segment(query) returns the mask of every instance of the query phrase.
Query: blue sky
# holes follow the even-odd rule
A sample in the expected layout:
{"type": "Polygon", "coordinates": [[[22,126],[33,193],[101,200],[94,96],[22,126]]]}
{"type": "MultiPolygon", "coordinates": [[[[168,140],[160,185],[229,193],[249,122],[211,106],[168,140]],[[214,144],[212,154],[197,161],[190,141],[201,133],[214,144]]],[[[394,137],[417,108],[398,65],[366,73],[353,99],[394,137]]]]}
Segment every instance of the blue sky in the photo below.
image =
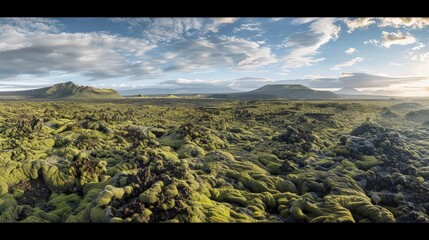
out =
{"type": "Polygon", "coordinates": [[[0,22],[0,91],[21,90],[46,86],[61,82],[72,81],[78,84],[110,88],[121,90],[150,87],[167,88],[194,86],[208,87],[215,85],[246,91],[271,83],[300,83],[313,88],[337,89],[343,87],[353,87],[364,90],[407,96],[424,96],[428,94],[429,85],[427,69],[429,69],[429,19],[419,18],[151,18],[2,18],[0,22]]]}

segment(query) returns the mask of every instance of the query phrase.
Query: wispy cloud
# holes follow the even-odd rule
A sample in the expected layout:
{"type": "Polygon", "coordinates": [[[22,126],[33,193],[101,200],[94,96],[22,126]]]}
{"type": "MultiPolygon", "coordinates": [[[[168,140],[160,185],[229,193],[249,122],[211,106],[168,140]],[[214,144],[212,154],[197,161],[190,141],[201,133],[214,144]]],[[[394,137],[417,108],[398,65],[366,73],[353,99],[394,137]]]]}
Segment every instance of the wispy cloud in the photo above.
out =
{"type": "Polygon", "coordinates": [[[371,39],[364,41],[364,44],[366,45],[370,44],[368,45],[380,46],[380,41],[379,41],[375,39],[371,39]]]}
{"type": "Polygon", "coordinates": [[[345,63],[338,64],[331,68],[331,70],[339,70],[345,67],[348,67],[356,64],[363,61],[364,59],[365,58],[357,57],[349,61],[343,62],[345,63]]]}
{"type": "Polygon", "coordinates": [[[365,17],[367,18],[344,18],[343,21],[348,28],[348,33],[351,33],[357,29],[367,29],[370,25],[377,24],[377,26],[382,28],[386,27],[403,28],[410,28],[414,29],[418,28],[420,29],[429,26],[429,18],[414,18],[410,17],[396,18],[398,17],[392,18],[371,18],[365,17]]]}
{"type": "Polygon", "coordinates": [[[216,32],[214,33],[218,32],[219,28],[224,25],[233,23],[238,20],[236,19],[238,18],[227,17],[223,17],[225,18],[212,18],[212,23],[207,26],[206,29],[209,31],[216,32]]]}
{"type": "Polygon", "coordinates": [[[344,22],[348,28],[348,33],[352,33],[354,30],[359,29],[364,29],[371,25],[375,23],[375,19],[373,18],[359,18],[351,19],[345,18],[347,19],[343,19],[344,22]]]}
{"type": "Polygon", "coordinates": [[[175,88],[180,87],[193,88],[212,87],[227,87],[233,89],[244,91],[252,90],[263,86],[271,83],[275,83],[276,81],[268,78],[258,77],[243,77],[243,78],[224,80],[199,79],[190,79],[180,78],[173,80],[164,81],[158,84],[158,86],[163,87],[175,88]]]}
{"type": "Polygon", "coordinates": [[[418,28],[423,28],[427,26],[429,26],[429,18],[420,18],[404,17],[402,18],[381,18],[379,19],[380,21],[378,25],[380,27],[393,27],[397,28],[401,27],[418,28]]]}
{"type": "Polygon", "coordinates": [[[45,18],[0,18],[0,25],[6,25],[14,27],[21,33],[23,34],[31,32],[59,32],[63,27],[64,26],[58,22],[60,21],[57,20],[45,18]]]}
{"type": "Polygon", "coordinates": [[[363,73],[352,73],[346,72],[341,74],[341,76],[337,78],[330,78],[308,79],[288,80],[280,81],[283,83],[287,83],[302,84],[314,88],[341,88],[345,87],[362,88],[387,88],[393,85],[398,84],[409,84],[419,82],[427,79],[427,77],[413,77],[391,76],[385,76],[375,75],[363,73]]]}
{"type": "Polygon", "coordinates": [[[142,36],[146,39],[153,43],[168,42],[175,40],[188,38],[193,35],[199,36],[205,33],[210,32],[217,33],[222,26],[233,23],[239,19],[236,18],[112,18],[111,21],[118,23],[122,23],[127,24],[129,29],[133,31],[142,31],[142,36]]]}
{"type": "Polygon", "coordinates": [[[230,37],[223,36],[219,37],[214,37],[200,38],[193,41],[186,42],[179,46],[170,49],[168,50],[177,54],[174,62],[164,70],[169,71],[188,71],[203,68],[219,66],[226,67],[235,70],[246,70],[253,69],[273,63],[277,61],[275,56],[269,47],[262,46],[255,42],[235,37],[230,37]]]}
{"type": "Polygon", "coordinates": [[[323,61],[326,58],[314,56],[319,53],[319,48],[330,41],[335,40],[339,37],[340,27],[334,24],[335,19],[329,18],[324,18],[320,19],[314,18],[305,18],[303,19],[298,19],[294,20],[293,24],[304,24],[309,23],[307,30],[295,34],[285,40],[285,46],[290,49],[290,53],[286,55],[283,59],[285,63],[285,68],[298,68],[304,66],[310,66],[317,62],[323,61]]]}
{"type": "Polygon", "coordinates": [[[411,56],[411,60],[415,61],[424,62],[429,62],[429,52],[426,52],[422,53],[416,53],[411,56]]]}
{"type": "Polygon", "coordinates": [[[345,53],[349,55],[353,54],[357,52],[356,48],[348,48],[349,49],[345,50],[345,53]]]}
{"type": "Polygon", "coordinates": [[[422,43],[418,43],[417,46],[416,46],[410,49],[413,51],[416,51],[421,49],[425,47],[426,45],[422,43]]]}
{"type": "Polygon", "coordinates": [[[128,25],[129,30],[134,31],[141,31],[144,38],[153,43],[162,42],[167,42],[178,39],[182,39],[188,36],[197,33],[195,32],[204,29],[204,19],[196,18],[112,18],[111,21],[118,23],[123,23],[128,25]]]}
{"type": "Polygon", "coordinates": [[[23,74],[30,74],[38,76],[47,75],[54,71],[58,71],[66,73],[81,73],[92,78],[106,78],[127,75],[138,75],[153,74],[153,68],[145,63],[136,63],[128,62],[124,55],[126,54],[140,58],[144,56],[146,52],[155,47],[141,39],[122,37],[101,33],[55,33],[35,31],[22,34],[22,29],[15,26],[7,25],[0,25],[0,69],[0,78],[7,78],[23,74]]]}
{"type": "Polygon", "coordinates": [[[251,23],[246,23],[242,24],[238,27],[233,30],[236,34],[236,32],[245,31],[261,31],[261,24],[258,22],[253,22],[251,23]]]}
{"type": "Polygon", "coordinates": [[[267,84],[274,83],[275,81],[269,78],[259,77],[245,77],[241,78],[227,81],[229,87],[242,90],[249,90],[258,88],[263,86],[267,84]]]}

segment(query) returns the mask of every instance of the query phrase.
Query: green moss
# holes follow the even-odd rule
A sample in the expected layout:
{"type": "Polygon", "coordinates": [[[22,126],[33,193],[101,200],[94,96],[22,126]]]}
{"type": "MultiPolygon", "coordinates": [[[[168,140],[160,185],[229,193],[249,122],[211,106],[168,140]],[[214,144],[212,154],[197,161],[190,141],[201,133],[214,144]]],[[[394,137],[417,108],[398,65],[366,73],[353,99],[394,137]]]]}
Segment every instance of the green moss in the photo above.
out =
{"type": "Polygon", "coordinates": [[[185,144],[180,147],[177,152],[179,157],[180,158],[199,157],[204,156],[206,155],[206,151],[200,147],[193,143],[187,143],[189,144],[185,144]]]}
{"type": "Polygon", "coordinates": [[[124,219],[118,217],[114,217],[110,219],[110,223],[123,223],[124,221],[124,219]]]}
{"type": "Polygon", "coordinates": [[[49,221],[39,217],[32,215],[21,221],[19,222],[22,223],[49,223],[49,221]]]}
{"type": "Polygon", "coordinates": [[[382,163],[382,161],[378,159],[374,156],[368,156],[364,155],[360,158],[361,159],[356,161],[356,164],[359,169],[365,170],[369,170],[369,169],[382,163]]]}
{"type": "Polygon", "coordinates": [[[13,196],[7,193],[5,194],[0,195],[0,214],[4,212],[6,209],[11,208],[15,208],[17,205],[17,203],[13,196]]]}
{"type": "Polygon", "coordinates": [[[102,206],[108,205],[113,198],[117,199],[121,199],[124,195],[125,194],[131,194],[132,190],[132,188],[128,186],[123,188],[117,188],[113,186],[109,185],[107,185],[100,193],[96,200],[96,205],[101,207],[102,206]]]}
{"type": "Polygon", "coordinates": [[[165,195],[170,198],[174,198],[175,197],[179,194],[178,190],[176,186],[172,184],[171,184],[167,186],[164,191],[165,191],[165,195]]]}
{"type": "Polygon", "coordinates": [[[159,182],[154,183],[150,188],[141,194],[140,194],[139,198],[141,202],[149,204],[153,204],[158,201],[158,195],[162,190],[163,185],[164,185],[162,181],[157,181],[159,182]]]}
{"type": "Polygon", "coordinates": [[[66,191],[76,184],[76,180],[74,176],[62,171],[56,166],[48,165],[46,164],[42,166],[42,174],[45,182],[51,190],[52,191],[66,191]]]}
{"type": "Polygon", "coordinates": [[[6,193],[8,193],[9,186],[8,185],[8,184],[1,179],[0,180],[0,195],[2,195],[6,193]]]}
{"type": "Polygon", "coordinates": [[[106,223],[110,222],[110,220],[106,213],[105,209],[97,206],[97,207],[92,208],[90,211],[90,218],[91,222],[96,223],[106,223]]]}

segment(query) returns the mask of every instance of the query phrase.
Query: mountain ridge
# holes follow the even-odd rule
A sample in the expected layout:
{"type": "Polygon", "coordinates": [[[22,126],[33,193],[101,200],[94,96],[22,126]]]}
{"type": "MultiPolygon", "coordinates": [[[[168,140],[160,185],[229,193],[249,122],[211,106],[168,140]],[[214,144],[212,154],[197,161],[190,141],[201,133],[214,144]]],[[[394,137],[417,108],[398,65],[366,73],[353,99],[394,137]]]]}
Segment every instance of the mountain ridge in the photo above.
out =
{"type": "Polygon", "coordinates": [[[29,90],[9,92],[4,92],[0,93],[0,96],[14,96],[27,98],[44,99],[111,99],[124,98],[115,90],[111,89],[107,89],[97,88],[89,86],[80,86],[70,81],[63,83],[59,83],[49,87],[42,88],[29,90]]]}
{"type": "Polygon", "coordinates": [[[310,99],[337,99],[341,97],[332,92],[328,91],[317,91],[300,84],[269,84],[248,92],[239,93],[223,94],[215,94],[210,97],[217,98],[222,98],[255,99],[273,99],[280,98],[293,100],[310,99]]]}

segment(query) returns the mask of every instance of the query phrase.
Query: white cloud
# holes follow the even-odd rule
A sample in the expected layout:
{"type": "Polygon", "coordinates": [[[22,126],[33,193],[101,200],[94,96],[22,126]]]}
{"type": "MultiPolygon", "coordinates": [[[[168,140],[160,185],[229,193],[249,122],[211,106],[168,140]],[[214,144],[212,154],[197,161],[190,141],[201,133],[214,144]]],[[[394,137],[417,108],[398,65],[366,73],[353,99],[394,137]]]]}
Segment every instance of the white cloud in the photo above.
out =
{"type": "Polygon", "coordinates": [[[421,49],[425,47],[426,45],[422,43],[417,43],[419,44],[415,47],[411,48],[412,51],[416,51],[421,49]]]}
{"type": "Polygon", "coordinates": [[[400,18],[394,17],[396,18],[356,18],[350,19],[352,18],[346,18],[342,21],[347,25],[348,29],[348,33],[352,33],[355,29],[365,29],[369,26],[377,23],[377,26],[382,27],[389,27],[400,28],[400,27],[417,29],[415,28],[423,28],[429,25],[429,18],[409,18],[411,17],[400,18]]]}
{"type": "Polygon", "coordinates": [[[364,59],[365,58],[357,57],[349,61],[339,64],[338,64],[331,68],[331,70],[340,70],[342,68],[351,66],[363,61],[364,59]]]}
{"type": "Polygon", "coordinates": [[[354,30],[359,29],[364,29],[371,25],[375,23],[375,19],[373,18],[361,18],[351,19],[345,18],[347,19],[343,19],[344,23],[347,25],[348,29],[347,33],[352,33],[354,30]]]}
{"type": "Polygon", "coordinates": [[[426,77],[418,77],[396,76],[388,76],[374,75],[363,73],[342,73],[340,77],[329,78],[311,79],[285,80],[277,82],[279,83],[292,84],[302,84],[309,87],[314,88],[341,88],[345,87],[362,88],[386,88],[391,86],[394,84],[407,84],[414,83],[426,80],[426,77]]]}
{"type": "Polygon", "coordinates": [[[326,75],[315,74],[311,74],[309,75],[305,75],[303,76],[307,79],[314,80],[319,80],[325,78],[335,78],[338,76],[326,75]]]}
{"type": "Polygon", "coordinates": [[[148,39],[150,42],[168,41],[166,42],[177,39],[184,39],[188,35],[192,34],[194,30],[195,32],[204,28],[203,20],[198,18],[154,18],[150,19],[142,19],[142,21],[146,23],[143,32],[143,37],[148,39]]]}
{"type": "Polygon", "coordinates": [[[218,32],[219,27],[223,25],[234,23],[237,19],[237,18],[228,17],[226,18],[212,18],[212,23],[207,26],[207,30],[209,31],[216,32],[214,33],[218,32]]]}
{"type": "Polygon", "coordinates": [[[28,47],[32,45],[31,43],[27,42],[15,44],[13,43],[8,43],[0,42],[0,52],[5,51],[16,50],[28,47]]]}
{"type": "Polygon", "coordinates": [[[59,31],[63,26],[56,20],[45,18],[0,18],[0,25],[7,25],[15,27],[20,33],[37,32],[59,32],[59,31]]]}
{"type": "Polygon", "coordinates": [[[201,68],[214,67],[227,67],[234,70],[246,70],[253,69],[273,63],[277,61],[275,55],[272,53],[270,48],[262,46],[255,42],[239,38],[233,37],[220,36],[220,37],[201,38],[191,41],[185,43],[169,50],[177,54],[175,62],[165,69],[165,71],[188,71],[201,68]]]}
{"type": "Polygon", "coordinates": [[[318,19],[317,18],[311,17],[307,17],[303,18],[294,18],[291,22],[292,25],[300,25],[309,23],[314,21],[318,19]]]}
{"type": "Polygon", "coordinates": [[[425,27],[429,25],[429,18],[417,18],[405,17],[403,18],[379,18],[380,22],[379,22],[378,26],[383,27],[393,27],[397,28],[401,27],[420,28],[420,29],[425,27]]]}
{"type": "Polygon", "coordinates": [[[335,19],[329,18],[304,18],[300,19],[295,19],[292,24],[299,24],[310,23],[307,31],[299,32],[285,40],[285,46],[291,49],[289,54],[284,57],[285,68],[298,68],[304,66],[310,66],[313,64],[324,60],[324,58],[315,58],[315,56],[318,52],[319,48],[330,41],[335,40],[339,37],[340,27],[334,24],[335,19]]]}
{"type": "Polygon", "coordinates": [[[404,33],[398,30],[398,32],[387,32],[383,31],[382,33],[382,37],[381,46],[387,48],[388,48],[393,45],[406,45],[411,44],[416,42],[416,38],[409,33],[404,33]]]}
{"type": "Polygon", "coordinates": [[[414,54],[411,56],[411,60],[415,61],[424,62],[429,62],[429,52],[424,52],[426,53],[418,53],[414,54]]]}
{"type": "Polygon", "coordinates": [[[370,39],[366,41],[364,41],[365,46],[366,45],[368,45],[368,44],[376,46],[380,46],[380,41],[379,41],[375,39],[370,39]]]}
{"type": "Polygon", "coordinates": [[[241,31],[261,31],[261,27],[260,29],[261,24],[259,22],[255,22],[253,23],[249,23],[241,24],[240,27],[234,28],[234,33],[241,31]]]}
{"type": "Polygon", "coordinates": [[[175,80],[170,80],[164,81],[158,84],[154,85],[154,88],[158,89],[171,90],[175,93],[190,93],[188,92],[197,93],[219,93],[234,92],[238,91],[228,87],[228,81],[211,80],[191,79],[179,78],[175,80]]]}
{"type": "Polygon", "coordinates": [[[356,48],[347,48],[349,49],[345,50],[345,53],[349,55],[350,55],[357,52],[356,48]]]}
{"type": "Polygon", "coordinates": [[[145,41],[140,39],[124,37],[102,33],[53,33],[36,30],[32,32],[22,33],[27,30],[14,26],[5,25],[0,25],[0,78],[8,78],[16,76],[20,74],[29,74],[39,76],[45,76],[50,74],[55,71],[66,73],[81,73],[89,77],[96,78],[106,78],[126,75],[133,76],[137,75],[156,74],[156,68],[146,63],[137,64],[128,62],[126,55],[138,58],[145,56],[145,53],[154,47],[145,41]]]}
{"type": "Polygon", "coordinates": [[[170,83],[175,82],[173,83],[179,85],[182,84],[191,84],[200,83],[215,84],[219,82],[219,80],[210,80],[192,79],[178,78],[177,80],[173,81],[164,81],[165,84],[166,82],[170,83]]]}
{"type": "Polygon", "coordinates": [[[191,79],[179,78],[175,80],[164,81],[159,84],[160,87],[178,87],[176,86],[185,87],[196,87],[200,88],[205,87],[220,87],[218,86],[227,87],[233,89],[248,91],[261,87],[267,84],[275,83],[276,81],[269,78],[259,77],[243,77],[243,78],[223,80],[201,79],[191,79]]]}
{"type": "Polygon", "coordinates": [[[429,61],[429,52],[424,53],[420,54],[420,61],[423,62],[429,61]]]}
{"type": "Polygon", "coordinates": [[[143,37],[153,43],[164,42],[169,42],[173,40],[186,39],[193,35],[201,36],[203,34],[209,32],[218,32],[219,28],[225,25],[233,23],[238,19],[236,18],[112,18],[111,21],[118,23],[124,23],[128,25],[129,30],[134,31],[142,31],[143,37]]]}
{"type": "MultiPolygon", "coordinates": [[[[80,74],[94,80],[118,77],[127,77],[135,79],[155,78],[166,72],[185,71],[222,67],[235,71],[251,70],[274,63],[278,60],[269,47],[261,45],[257,42],[235,37],[218,36],[208,37],[199,37],[193,40],[183,41],[179,44],[170,44],[158,49],[154,42],[138,38],[125,37],[113,34],[92,32],[88,33],[45,32],[37,30],[31,31],[6,24],[0,25],[0,79],[9,79],[20,74],[29,74],[39,77],[47,76],[56,71],[64,74],[75,73],[80,74]],[[161,55],[155,55],[147,52],[154,49],[161,50],[161,55]]],[[[171,35],[166,35],[158,29],[160,34],[165,40],[185,36],[190,33],[189,29],[203,28],[191,19],[183,19],[179,22],[172,21],[168,18],[166,22],[156,22],[164,26],[171,24],[170,28],[175,29],[171,35]]],[[[231,22],[231,19],[217,19],[218,24],[231,22]]],[[[150,34],[156,35],[154,31],[150,34]]]]}

